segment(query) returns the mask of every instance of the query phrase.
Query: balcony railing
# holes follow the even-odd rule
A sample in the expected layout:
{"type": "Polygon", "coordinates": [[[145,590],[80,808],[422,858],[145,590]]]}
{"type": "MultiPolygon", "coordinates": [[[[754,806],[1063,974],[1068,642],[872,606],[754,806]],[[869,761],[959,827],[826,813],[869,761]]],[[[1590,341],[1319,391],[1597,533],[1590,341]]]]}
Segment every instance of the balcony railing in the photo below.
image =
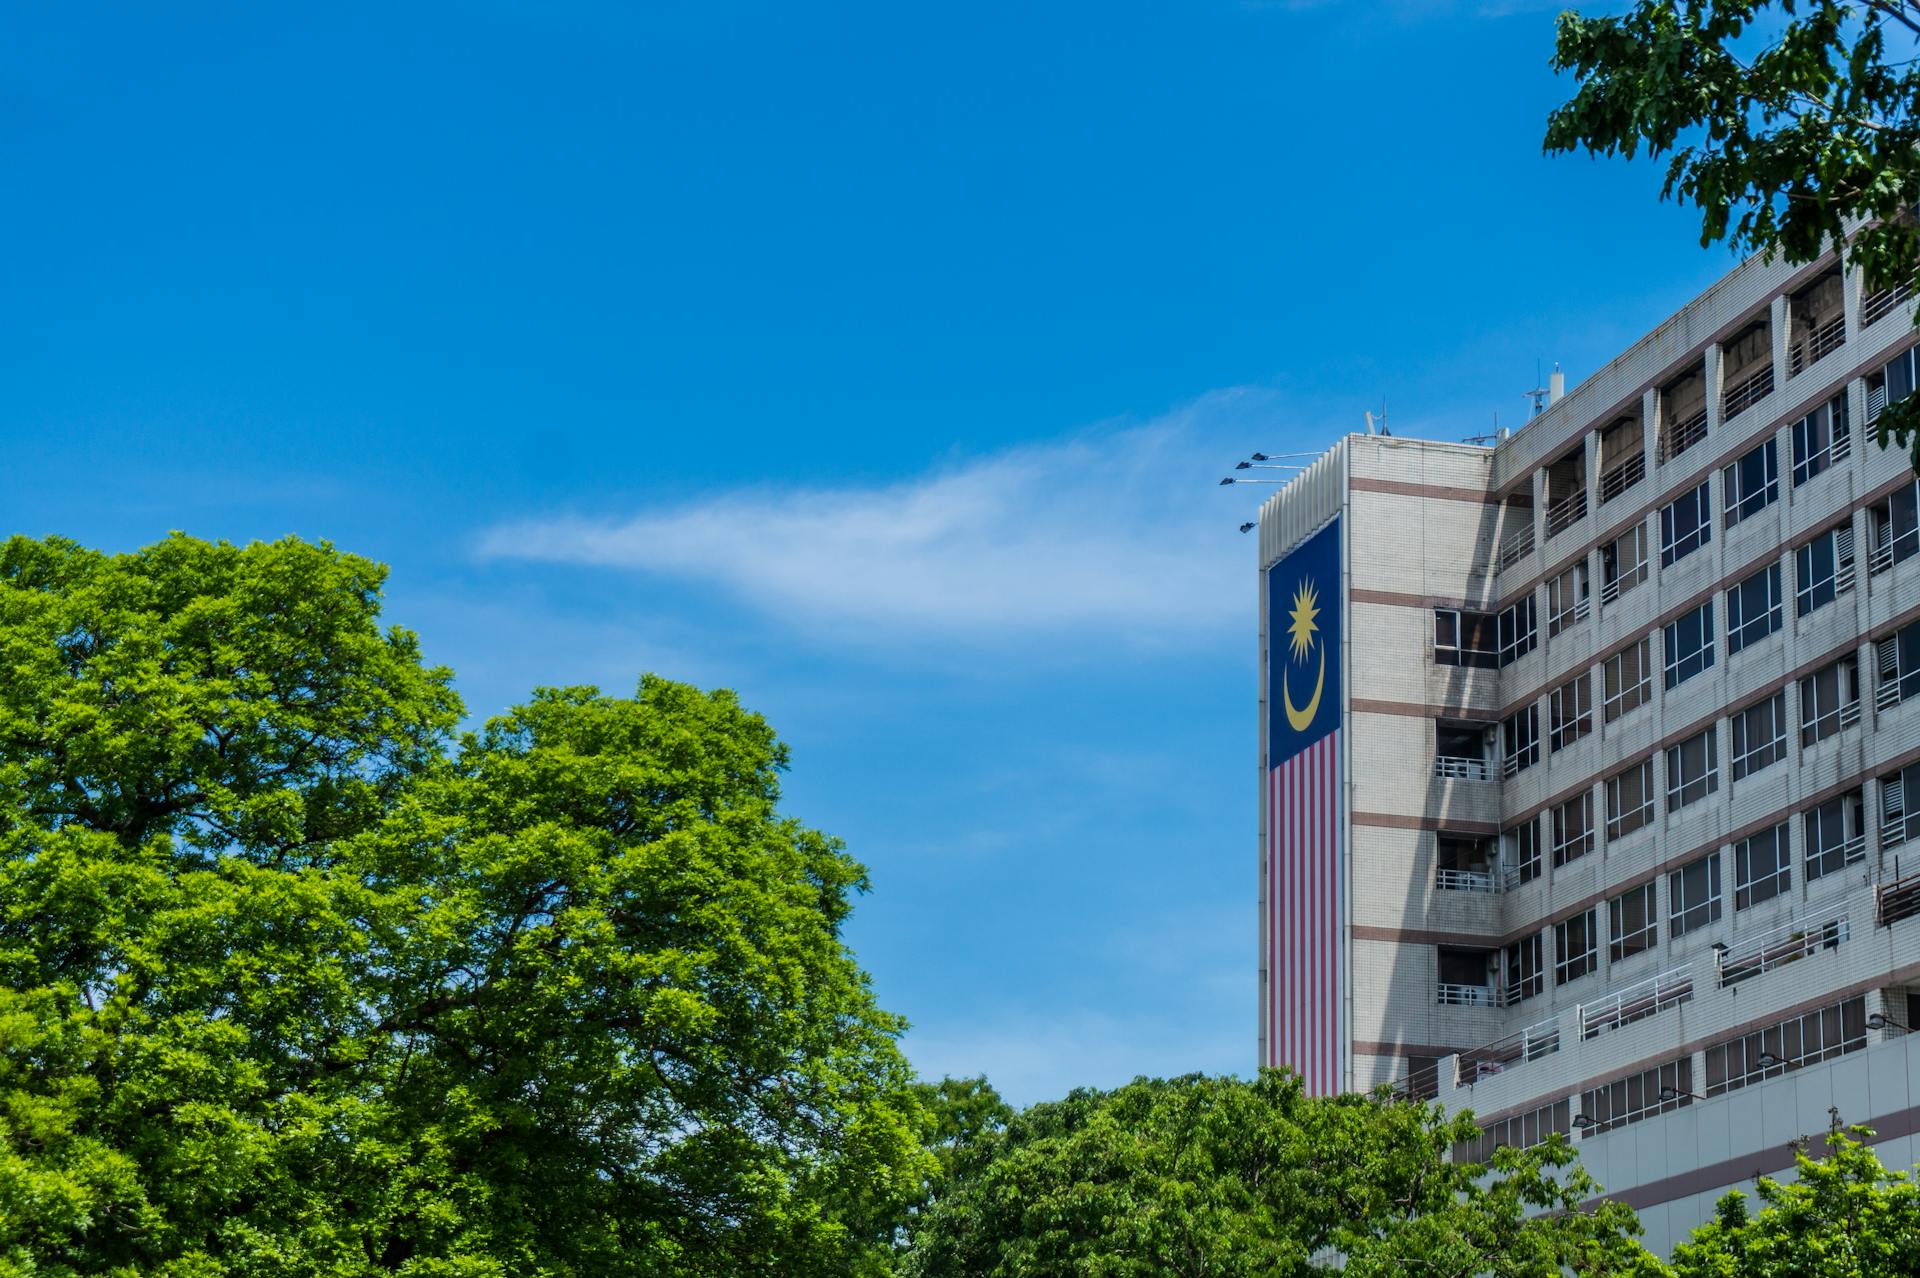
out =
{"type": "Polygon", "coordinates": [[[1803,726],[1803,744],[1810,736],[1816,743],[1827,738],[1835,732],[1856,725],[1859,721],[1861,712],[1858,698],[1807,721],[1803,726]]]}
{"type": "Polygon", "coordinates": [[[1874,323],[1912,295],[1911,285],[1902,285],[1891,289],[1884,289],[1869,295],[1863,302],[1862,311],[1862,325],[1874,323]]]}
{"type": "Polygon", "coordinates": [[[1693,998],[1694,986],[1690,965],[1683,965],[1636,983],[1594,1002],[1580,1004],[1578,1011],[1581,1038],[1585,1040],[1648,1017],[1693,998]]]}
{"type": "Polygon", "coordinates": [[[1635,451],[1631,456],[1602,473],[1599,484],[1599,499],[1603,504],[1618,496],[1645,476],[1645,456],[1643,451],[1635,451]]]}
{"type": "Polygon", "coordinates": [[[1498,893],[1499,881],[1493,869],[1475,870],[1451,868],[1437,868],[1435,884],[1437,890],[1488,893],[1498,893]]]}
{"type": "Polygon", "coordinates": [[[1909,816],[1904,813],[1884,818],[1880,831],[1881,845],[1883,849],[1901,845],[1913,835],[1915,823],[1920,823],[1920,812],[1909,816]]]}
{"type": "Polygon", "coordinates": [[[1810,365],[1842,345],[1845,338],[1845,320],[1843,315],[1836,315],[1826,322],[1810,330],[1804,343],[1794,344],[1789,353],[1790,375],[1797,375],[1810,365]]]}
{"type": "Polygon", "coordinates": [[[1437,1097],[1439,1089],[1439,1064],[1436,1060],[1433,1064],[1421,1066],[1387,1085],[1390,1093],[1396,1100],[1431,1100],[1437,1097]]]}
{"type": "Polygon", "coordinates": [[[1534,527],[1530,515],[1525,522],[1512,529],[1503,540],[1501,551],[1501,564],[1503,568],[1511,565],[1531,552],[1535,544],[1534,527]]]}
{"type": "Polygon", "coordinates": [[[1708,423],[1704,407],[1694,415],[1670,426],[1662,438],[1661,461],[1669,461],[1706,437],[1708,423]]]}
{"type": "Polygon", "coordinates": [[[1875,886],[1877,922],[1881,926],[1886,926],[1920,914],[1920,872],[1914,872],[1875,886]]]}
{"type": "Polygon", "coordinates": [[[1887,710],[1901,703],[1904,699],[1904,679],[1893,678],[1883,681],[1876,691],[1875,700],[1876,709],[1882,711],[1887,710]]]}
{"type": "Polygon", "coordinates": [[[1725,392],[1723,399],[1723,419],[1731,420],[1772,392],[1774,379],[1773,366],[1769,360],[1758,370],[1725,392]]]}
{"type": "Polygon", "coordinates": [[[1869,575],[1876,575],[1892,567],[1897,557],[1903,559],[1920,547],[1920,528],[1906,530],[1874,549],[1869,556],[1869,575]]]}
{"type": "Polygon", "coordinates": [[[1584,486],[1548,506],[1546,514],[1546,530],[1548,535],[1552,536],[1565,529],[1584,516],[1587,510],[1587,497],[1584,486]]]}
{"type": "Polygon", "coordinates": [[[1485,985],[1440,982],[1437,987],[1437,1003],[1443,1006],[1465,1006],[1496,1007],[1496,993],[1493,987],[1485,985]]]}
{"type": "Polygon", "coordinates": [[[1559,1018],[1552,1018],[1524,1028],[1491,1043],[1462,1052],[1457,1057],[1456,1086],[1466,1086],[1480,1079],[1503,1073],[1512,1067],[1556,1053],[1560,1047],[1559,1018]]]}
{"type": "Polygon", "coordinates": [[[1491,765],[1484,759],[1441,755],[1434,759],[1434,774],[1437,779],[1458,779],[1490,782],[1493,778],[1491,765]]]}
{"type": "Polygon", "coordinates": [[[1843,915],[1816,923],[1790,921],[1729,949],[1719,951],[1717,957],[1717,984],[1724,988],[1803,958],[1823,948],[1836,948],[1850,937],[1848,917],[1843,915]]]}

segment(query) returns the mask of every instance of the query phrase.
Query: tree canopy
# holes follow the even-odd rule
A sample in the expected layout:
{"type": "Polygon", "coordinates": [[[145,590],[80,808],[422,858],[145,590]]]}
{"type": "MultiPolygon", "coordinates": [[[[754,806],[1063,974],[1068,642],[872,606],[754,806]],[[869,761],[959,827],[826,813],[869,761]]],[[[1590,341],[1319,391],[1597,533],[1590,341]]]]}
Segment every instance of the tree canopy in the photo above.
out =
{"type": "Polygon", "coordinates": [[[1355,1275],[1538,1275],[1568,1268],[1585,1275],[1658,1273],[1658,1264],[1634,1241],[1639,1229],[1629,1209],[1612,1203],[1583,1207],[1595,1190],[1562,1140],[1528,1150],[1501,1149],[1490,1167],[1447,1157],[1455,1144],[1479,1134],[1469,1115],[1444,1121],[1433,1107],[1357,1096],[1309,1099],[1291,1074],[1268,1070],[1252,1081],[1201,1076],[1138,1081],[1110,1092],[1080,1089],[1059,1102],[1036,1105],[959,1147],[943,1190],[916,1229],[902,1273],[915,1278],[1125,1278],[1303,1274],[1339,1263],[1355,1275]]]}
{"type": "Polygon", "coordinates": [[[732,697],[647,676],[629,698],[555,688],[465,734],[449,671],[424,663],[414,635],[380,625],[381,567],[300,541],[237,547],[175,536],[132,555],[102,555],[63,541],[11,540],[0,560],[0,1275],[553,1275],[861,1274],[885,1270],[904,1205],[922,1193],[935,1161],[921,1146],[924,1111],[896,1042],[901,1022],[878,1008],[840,933],[865,874],[837,842],[777,810],[785,747],[732,697]]]}
{"type": "MultiPolygon", "coordinates": [[[[1811,262],[1838,245],[1863,270],[1869,289],[1911,287],[1920,268],[1920,225],[1913,216],[1920,176],[1920,0],[1640,0],[1618,16],[1560,15],[1553,65],[1578,79],[1576,94],[1549,116],[1546,149],[1665,158],[1664,198],[1684,199],[1702,212],[1702,243],[1725,241],[1739,250],[1781,254],[1792,263],[1811,262]]],[[[1875,423],[1881,442],[1898,441],[1920,462],[1920,397],[1888,406],[1875,423]]]]}

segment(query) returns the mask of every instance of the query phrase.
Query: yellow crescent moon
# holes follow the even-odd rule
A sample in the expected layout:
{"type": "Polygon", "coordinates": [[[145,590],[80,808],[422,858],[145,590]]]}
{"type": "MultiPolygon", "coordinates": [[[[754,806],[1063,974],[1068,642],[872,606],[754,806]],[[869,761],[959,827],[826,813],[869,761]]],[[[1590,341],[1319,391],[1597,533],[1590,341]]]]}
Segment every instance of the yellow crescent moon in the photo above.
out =
{"type": "Polygon", "coordinates": [[[1312,698],[1303,710],[1296,710],[1291,701],[1284,668],[1283,673],[1283,704],[1289,723],[1296,732],[1304,732],[1312,723],[1317,713],[1324,685],[1325,663],[1325,645],[1321,643],[1318,677],[1312,698]]]}

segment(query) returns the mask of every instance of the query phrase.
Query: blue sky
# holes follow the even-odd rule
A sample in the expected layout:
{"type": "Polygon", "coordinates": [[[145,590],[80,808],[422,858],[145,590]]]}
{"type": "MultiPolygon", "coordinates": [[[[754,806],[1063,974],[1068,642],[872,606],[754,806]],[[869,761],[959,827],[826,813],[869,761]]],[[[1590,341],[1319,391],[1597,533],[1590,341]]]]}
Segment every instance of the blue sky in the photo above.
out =
{"type": "Polygon", "coordinates": [[[417,629],[481,716],[548,682],[629,688],[641,669],[737,690],[791,742],[790,810],[845,839],[874,875],[850,937],[924,1072],[987,1073],[1021,1102],[1147,1073],[1250,1070],[1255,1055],[1255,547],[1234,531],[1264,492],[1215,486],[1241,455],[1323,447],[1384,399],[1396,430],[1449,439],[1520,419],[1538,361],[1560,361],[1575,382],[1731,265],[1658,190],[1651,168],[1539,155],[1544,114],[1567,90],[1548,73],[1553,5],[1246,3],[532,5],[457,5],[13,6],[0,22],[5,305],[0,306],[0,499],[8,528],[126,550],[178,528],[211,538],[321,537],[392,564],[389,617],[417,629]]]}

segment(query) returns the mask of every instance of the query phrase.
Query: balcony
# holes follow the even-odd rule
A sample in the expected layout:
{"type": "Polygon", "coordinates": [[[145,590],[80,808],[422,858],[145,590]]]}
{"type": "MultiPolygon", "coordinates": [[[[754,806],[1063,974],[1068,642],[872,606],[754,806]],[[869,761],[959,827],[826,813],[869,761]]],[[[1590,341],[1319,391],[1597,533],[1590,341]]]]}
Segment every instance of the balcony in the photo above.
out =
{"type": "Polygon", "coordinates": [[[1480,1079],[1504,1073],[1511,1068],[1558,1052],[1560,1048],[1559,1019],[1552,1018],[1524,1028],[1491,1043],[1462,1052],[1457,1057],[1456,1086],[1467,1086],[1480,1079]]]}
{"type": "Polygon", "coordinates": [[[1547,534],[1552,536],[1572,525],[1585,515],[1587,510],[1587,498],[1584,488],[1570,493],[1548,506],[1546,514],[1547,534]]]}
{"type": "Polygon", "coordinates": [[[1491,765],[1483,758],[1462,757],[1441,755],[1434,758],[1434,775],[1436,779],[1451,779],[1475,781],[1493,781],[1493,771],[1491,765]]]}
{"type": "Polygon", "coordinates": [[[1691,999],[1695,990],[1690,965],[1682,965],[1630,986],[1595,1002],[1581,1004],[1578,1009],[1580,1035],[1583,1041],[1646,1018],[1691,999]]]}
{"type": "Polygon", "coordinates": [[[1442,982],[1437,984],[1437,1003],[1442,1006],[1467,1006],[1492,1008],[1497,1006],[1495,989],[1491,985],[1442,982]]]}
{"type": "Polygon", "coordinates": [[[1500,563],[1502,568],[1509,567],[1533,551],[1535,544],[1534,527],[1529,513],[1524,522],[1516,523],[1502,540],[1500,563]]]}
{"type": "Polygon", "coordinates": [[[1723,419],[1730,420],[1758,402],[1772,392],[1774,381],[1773,366],[1768,362],[1757,371],[1744,378],[1723,395],[1723,419]]]}
{"type": "Polygon", "coordinates": [[[1895,923],[1920,914],[1920,872],[1914,872],[1875,886],[1877,923],[1889,927],[1895,923]]]}
{"type": "Polygon", "coordinates": [[[1913,291],[1910,284],[1904,284],[1895,288],[1883,289],[1873,293],[1864,299],[1862,310],[1862,325],[1870,325],[1889,314],[1893,309],[1910,298],[1913,291]]]}
{"type": "Polygon", "coordinates": [[[1481,870],[1442,868],[1436,870],[1436,890],[1472,892],[1493,894],[1499,892],[1499,880],[1492,869],[1481,870]]]}
{"type": "Polygon", "coordinates": [[[1790,375],[1797,375],[1826,355],[1844,345],[1845,335],[1844,315],[1836,314],[1832,318],[1810,330],[1804,343],[1796,343],[1789,352],[1790,375]]]}
{"type": "Polygon", "coordinates": [[[1643,452],[1635,452],[1617,465],[1602,473],[1599,484],[1599,499],[1603,504],[1618,496],[1645,476],[1645,457],[1643,452]]]}
{"type": "Polygon", "coordinates": [[[1818,923],[1791,920],[1767,932],[1745,940],[1739,946],[1716,950],[1717,985],[1725,988],[1804,958],[1822,949],[1836,948],[1850,937],[1848,916],[1841,915],[1818,923]]]}
{"type": "Polygon", "coordinates": [[[1707,415],[1703,407],[1698,412],[1675,424],[1664,434],[1662,442],[1662,461],[1670,461],[1705,438],[1708,425],[1707,415]]]}

